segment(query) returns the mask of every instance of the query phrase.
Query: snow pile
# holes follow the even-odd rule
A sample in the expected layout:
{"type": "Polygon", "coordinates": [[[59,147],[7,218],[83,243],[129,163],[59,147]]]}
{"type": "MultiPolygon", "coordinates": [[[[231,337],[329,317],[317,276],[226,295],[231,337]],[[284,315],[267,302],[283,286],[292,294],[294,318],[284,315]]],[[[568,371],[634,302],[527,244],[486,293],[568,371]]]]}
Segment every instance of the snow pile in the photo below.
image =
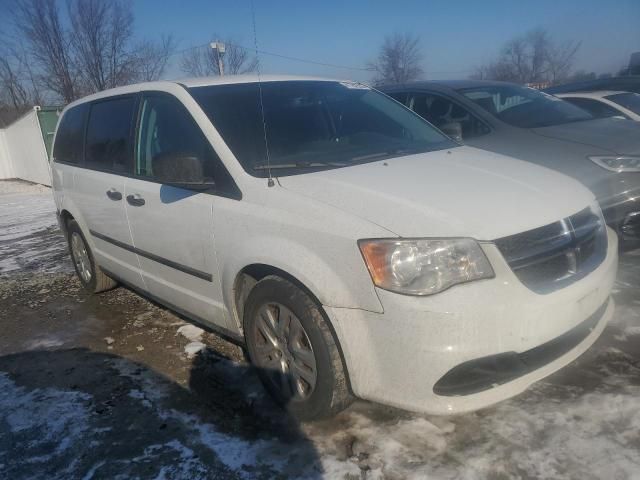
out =
{"type": "Polygon", "coordinates": [[[177,331],[177,334],[180,334],[186,338],[191,341],[185,346],[184,350],[188,357],[193,357],[207,346],[202,342],[202,337],[204,333],[204,330],[191,324],[181,326],[177,331]]]}

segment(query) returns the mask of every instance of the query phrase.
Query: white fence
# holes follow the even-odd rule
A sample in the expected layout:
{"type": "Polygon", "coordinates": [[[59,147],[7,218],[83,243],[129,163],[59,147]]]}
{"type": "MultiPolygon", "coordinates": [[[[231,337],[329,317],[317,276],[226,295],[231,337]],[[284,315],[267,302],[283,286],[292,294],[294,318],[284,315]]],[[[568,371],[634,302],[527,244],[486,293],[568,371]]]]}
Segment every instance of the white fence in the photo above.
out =
{"type": "Polygon", "coordinates": [[[0,179],[17,178],[45,185],[51,185],[51,178],[47,155],[38,118],[36,107],[8,127],[0,130],[0,179]]]}
{"type": "Polygon", "coordinates": [[[10,160],[9,152],[6,139],[6,134],[4,129],[0,129],[0,179],[15,178],[15,174],[13,172],[13,166],[10,160]]]}

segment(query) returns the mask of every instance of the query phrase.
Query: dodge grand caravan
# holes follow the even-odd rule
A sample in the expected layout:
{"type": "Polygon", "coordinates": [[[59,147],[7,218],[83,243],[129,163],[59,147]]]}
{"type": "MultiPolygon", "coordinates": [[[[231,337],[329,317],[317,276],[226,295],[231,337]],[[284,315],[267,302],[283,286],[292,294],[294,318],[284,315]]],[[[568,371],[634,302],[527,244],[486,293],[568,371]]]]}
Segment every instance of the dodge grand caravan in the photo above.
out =
{"type": "Polygon", "coordinates": [[[444,414],[478,409],[514,395],[575,359],[598,338],[614,309],[610,294],[617,268],[617,237],[605,224],[593,195],[576,181],[530,163],[456,144],[414,113],[380,93],[358,83],[291,77],[229,77],[133,85],[99,93],[68,105],[57,127],[52,162],[53,188],[59,217],[80,282],[89,292],[100,292],[120,283],[241,344],[273,397],[300,418],[330,416],[358,397],[415,411],[444,414]]]}

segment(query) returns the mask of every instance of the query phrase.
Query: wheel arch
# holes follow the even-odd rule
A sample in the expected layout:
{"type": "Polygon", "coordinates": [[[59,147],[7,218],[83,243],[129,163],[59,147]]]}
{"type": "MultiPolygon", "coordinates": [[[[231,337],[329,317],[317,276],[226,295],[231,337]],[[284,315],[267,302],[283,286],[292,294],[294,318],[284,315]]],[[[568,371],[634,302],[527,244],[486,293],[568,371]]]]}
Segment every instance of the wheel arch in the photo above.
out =
{"type": "Polygon", "coordinates": [[[259,280],[271,275],[278,276],[287,280],[299,288],[306,294],[318,305],[320,312],[324,319],[330,331],[338,350],[345,374],[348,389],[351,394],[353,394],[348,368],[339,338],[329,317],[325,311],[322,303],[309,287],[292,274],[282,269],[272,265],[264,263],[254,263],[247,265],[238,272],[233,287],[233,310],[232,315],[236,316],[237,320],[242,327],[244,336],[244,325],[243,316],[244,304],[251,290],[259,280]]]}
{"type": "Polygon", "coordinates": [[[65,238],[69,236],[68,235],[67,227],[70,220],[75,220],[74,216],[66,209],[62,209],[59,213],[60,221],[60,227],[62,231],[65,238]]]}

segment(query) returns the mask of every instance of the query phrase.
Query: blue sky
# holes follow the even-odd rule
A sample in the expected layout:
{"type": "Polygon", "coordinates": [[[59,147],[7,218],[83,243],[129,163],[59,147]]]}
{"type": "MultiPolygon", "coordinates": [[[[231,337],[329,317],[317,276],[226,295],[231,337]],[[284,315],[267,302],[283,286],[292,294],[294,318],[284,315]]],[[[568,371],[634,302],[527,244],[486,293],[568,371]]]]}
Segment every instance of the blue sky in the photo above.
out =
{"type": "MultiPolygon", "coordinates": [[[[494,59],[503,43],[516,35],[538,26],[545,27],[559,40],[581,40],[582,44],[575,67],[590,71],[603,72],[616,70],[628,62],[629,53],[640,50],[640,0],[523,0],[387,1],[323,1],[255,0],[259,49],[329,63],[358,67],[362,67],[373,57],[385,34],[397,31],[409,31],[419,35],[424,56],[423,65],[427,78],[466,78],[476,66],[494,59]]],[[[253,47],[250,0],[221,1],[215,0],[133,0],[137,34],[141,37],[156,38],[162,33],[173,33],[180,49],[209,42],[214,32],[235,38],[238,43],[253,47]]],[[[325,67],[264,56],[262,62],[264,73],[288,73],[332,76],[368,80],[370,72],[325,67]]],[[[179,55],[174,55],[166,75],[169,79],[179,77],[179,55]]],[[[0,2],[4,8],[10,8],[11,0],[0,2]]]]}
{"type": "MultiPolygon", "coordinates": [[[[558,40],[581,40],[582,44],[575,67],[599,73],[618,69],[627,62],[631,52],[640,50],[640,0],[572,0],[398,1],[393,2],[361,1],[255,1],[256,18],[259,49],[281,54],[360,68],[373,57],[385,34],[395,31],[409,31],[420,35],[424,57],[423,66],[428,78],[456,78],[468,76],[475,66],[494,59],[503,43],[514,36],[537,26],[546,27],[558,40]]],[[[171,1],[135,0],[136,21],[141,35],[152,36],[172,31],[182,49],[207,42],[214,32],[234,37],[239,43],[253,46],[250,0],[224,1],[207,0],[171,1]]],[[[263,70],[270,73],[320,74],[366,80],[371,75],[367,72],[332,68],[279,59],[265,56],[262,60],[263,70]]],[[[168,75],[179,76],[177,56],[173,60],[168,75]]]]}

